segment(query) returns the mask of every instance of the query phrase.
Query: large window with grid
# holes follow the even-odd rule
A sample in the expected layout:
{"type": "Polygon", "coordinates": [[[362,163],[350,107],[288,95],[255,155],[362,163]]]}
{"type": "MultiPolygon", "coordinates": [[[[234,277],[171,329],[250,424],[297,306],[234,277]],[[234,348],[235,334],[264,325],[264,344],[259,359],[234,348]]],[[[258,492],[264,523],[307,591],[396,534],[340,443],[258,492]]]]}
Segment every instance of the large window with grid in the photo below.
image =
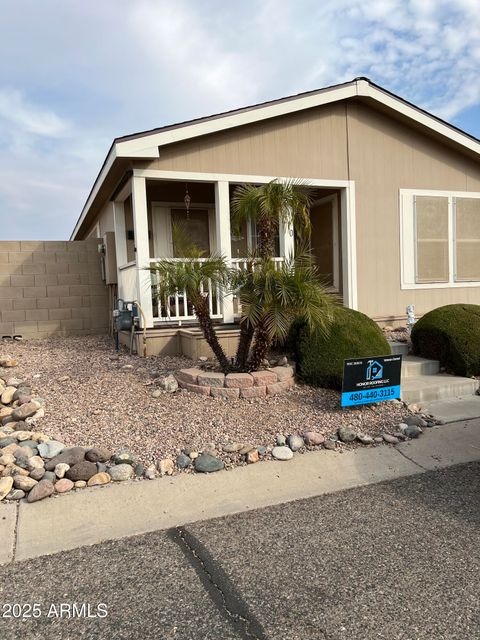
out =
{"type": "Polygon", "coordinates": [[[478,286],[480,282],[480,193],[401,190],[400,195],[401,230],[402,288],[425,288],[467,286],[478,286]]]}

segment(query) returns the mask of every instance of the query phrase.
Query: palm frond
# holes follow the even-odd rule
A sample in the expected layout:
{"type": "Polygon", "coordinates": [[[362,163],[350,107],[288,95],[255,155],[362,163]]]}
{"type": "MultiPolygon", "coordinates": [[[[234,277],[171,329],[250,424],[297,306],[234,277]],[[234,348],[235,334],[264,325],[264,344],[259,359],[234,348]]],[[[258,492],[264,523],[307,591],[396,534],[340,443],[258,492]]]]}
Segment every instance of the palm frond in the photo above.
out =
{"type": "Polygon", "coordinates": [[[306,181],[298,179],[282,180],[276,179],[262,185],[243,184],[237,187],[232,198],[231,204],[233,227],[237,232],[246,220],[255,220],[259,226],[266,225],[270,228],[277,229],[280,222],[293,226],[301,238],[309,237],[311,230],[309,211],[313,200],[313,190],[306,181]]]}
{"type": "Polygon", "coordinates": [[[172,242],[176,256],[181,258],[198,259],[206,257],[207,253],[205,250],[200,248],[191,242],[185,222],[172,223],[172,242]]]}
{"type": "Polygon", "coordinates": [[[237,276],[236,283],[242,311],[242,315],[251,326],[256,327],[262,326],[262,330],[272,339],[285,339],[292,322],[299,317],[303,317],[311,328],[326,333],[333,315],[333,311],[338,302],[337,298],[323,286],[319,278],[318,270],[313,261],[310,253],[306,252],[295,257],[290,256],[278,267],[273,260],[262,260],[255,263],[252,269],[237,276]]]}
{"type": "Polygon", "coordinates": [[[155,295],[162,298],[185,291],[194,305],[204,291],[208,291],[210,287],[214,290],[225,291],[229,290],[230,269],[225,258],[219,255],[214,255],[203,259],[192,258],[172,259],[166,258],[150,265],[149,270],[155,277],[153,287],[155,295]]]}

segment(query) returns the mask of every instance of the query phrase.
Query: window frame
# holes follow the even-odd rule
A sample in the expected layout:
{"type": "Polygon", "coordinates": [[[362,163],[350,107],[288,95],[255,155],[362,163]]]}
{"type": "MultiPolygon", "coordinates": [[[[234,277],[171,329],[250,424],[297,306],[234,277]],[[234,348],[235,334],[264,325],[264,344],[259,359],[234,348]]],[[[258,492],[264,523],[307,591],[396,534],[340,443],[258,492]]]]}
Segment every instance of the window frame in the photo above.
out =
{"type": "Polygon", "coordinates": [[[424,289],[460,288],[476,287],[480,286],[480,280],[457,280],[456,268],[455,203],[455,198],[465,198],[480,199],[480,192],[407,189],[399,189],[400,232],[401,290],[424,289]],[[415,196],[423,196],[444,197],[448,199],[448,244],[449,258],[448,281],[421,283],[416,283],[416,266],[417,262],[415,200],[415,196]]]}

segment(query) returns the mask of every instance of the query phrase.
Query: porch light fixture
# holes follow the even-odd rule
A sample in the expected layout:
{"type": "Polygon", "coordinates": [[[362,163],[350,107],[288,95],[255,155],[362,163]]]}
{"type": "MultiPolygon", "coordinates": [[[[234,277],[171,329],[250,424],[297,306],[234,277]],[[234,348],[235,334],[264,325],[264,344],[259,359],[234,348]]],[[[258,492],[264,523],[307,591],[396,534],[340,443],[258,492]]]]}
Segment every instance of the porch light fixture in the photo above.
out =
{"type": "Polygon", "coordinates": [[[191,198],[188,191],[188,184],[186,184],[186,190],[184,198],[185,208],[186,206],[187,219],[189,216],[190,206],[191,202],[191,198]]]}

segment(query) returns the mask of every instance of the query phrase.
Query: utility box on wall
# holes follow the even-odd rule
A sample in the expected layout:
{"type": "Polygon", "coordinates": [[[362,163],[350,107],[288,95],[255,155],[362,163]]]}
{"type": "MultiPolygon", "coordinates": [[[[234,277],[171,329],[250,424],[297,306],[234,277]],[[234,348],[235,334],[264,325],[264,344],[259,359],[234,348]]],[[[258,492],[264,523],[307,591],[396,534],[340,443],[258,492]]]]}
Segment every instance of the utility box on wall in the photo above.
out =
{"type": "Polygon", "coordinates": [[[105,282],[107,285],[112,284],[117,284],[117,266],[116,257],[115,236],[114,232],[106,232],[103,237],[103,239],[105,250],[104,256],[105,272],[105,282]]]}

